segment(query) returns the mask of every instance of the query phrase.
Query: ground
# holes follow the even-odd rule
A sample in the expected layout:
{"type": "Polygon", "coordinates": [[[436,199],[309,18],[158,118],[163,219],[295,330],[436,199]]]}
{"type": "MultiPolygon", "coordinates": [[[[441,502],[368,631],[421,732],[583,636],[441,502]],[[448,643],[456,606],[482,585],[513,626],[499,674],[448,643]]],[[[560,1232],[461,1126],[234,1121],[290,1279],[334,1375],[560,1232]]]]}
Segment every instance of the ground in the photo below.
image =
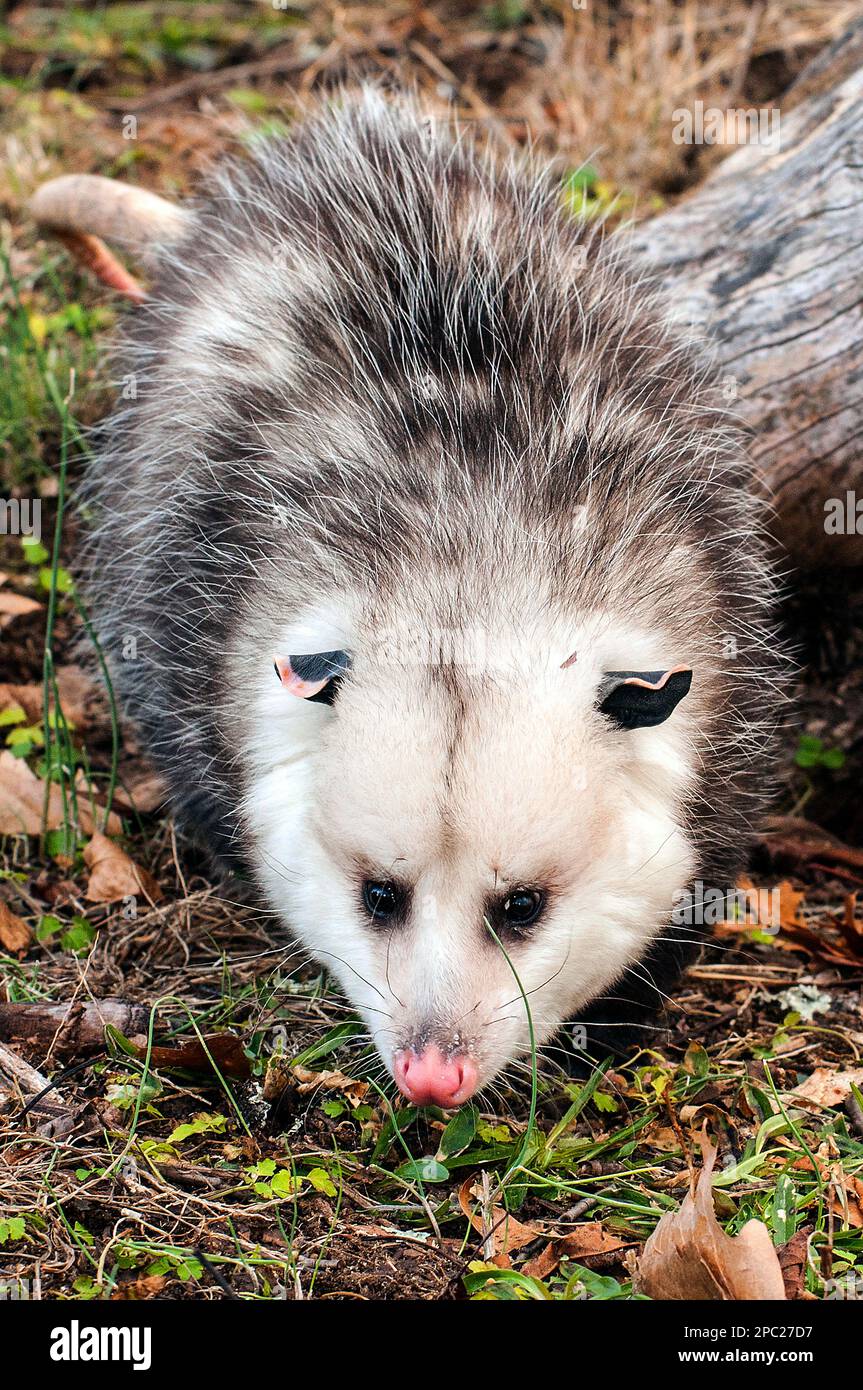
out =
{"type": "Polygon", "coordinates": [[[107,173],[181,196],[218,153],[290,124],[313,92],[356,71],[415,83],[505,140],[532,138],[560,163],[564,185],[586,191],[588,215],[647,217],[698,181],[722,152],[668,141],[670,113],[679,102],[773,102],[860,4],[590,4],[237,5],[193,3],[7,6],[0,87],[4,333],[0,414],[3,497],[41,502],[41,544],[0,534],[0,1283],[49,1298],[633,1298],[633,1273],[659,1218],[678,1209],[699,1166],[702,1128],[718,1151],[713,1211],[732,1236],[754,1215],[766,1224],[790,1298],[859,1293],[863,1276],[863,920],[854,897],[863,880],[859,810],[860,683],[847,582],[826,614],[818,583],[789,596],[786,617],[801,645],[800,701],[792,710],[773,827],[758,841],[749,879],[772,896],[718,912],[708,947],[658,1021],[653,1045],[575,1080],[541,1055],[534,1079],[456,1114],[416,1113],[377,1089],[361,1030],[324,976],[294,968],[282,935],[240,884],[213,883],[205,862],[177,840],[131,730],[117,724],[86,649],[86,612],[73,581],[80,525],[70,504],[85,460],[87,428],[106,407],[112,389],[102,353],[121,308],[28,225],[25,200],[42,179],[71,170],[107,173]],[[75,1005],[62,1028],[49,1005],[75,1005]]]}

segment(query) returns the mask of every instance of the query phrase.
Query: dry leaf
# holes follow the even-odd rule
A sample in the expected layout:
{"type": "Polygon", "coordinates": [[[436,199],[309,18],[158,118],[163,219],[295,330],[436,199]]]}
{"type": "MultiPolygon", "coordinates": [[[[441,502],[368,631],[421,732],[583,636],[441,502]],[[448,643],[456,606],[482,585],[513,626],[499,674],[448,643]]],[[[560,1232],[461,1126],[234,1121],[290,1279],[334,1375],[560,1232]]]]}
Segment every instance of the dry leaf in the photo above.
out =
{"type": "MultiPolygon", "coordinates": [[[[23,759],[16,758],[7,749],[0,753],[0,834],[21,835],[38,835],[42,833],[42,818],[46,784],[32,772],[23,759]]],[[[58,784],[52,783],[49,790],[46,827],[49,831],[62,828],[66,821],[62,790],[58,784]]],[[[83,833],[92,834],[96,828],[88,798],[79,794],[78,805],[80,827],[83,833]]],[[[119,833],[123,827],[120,819],[112,813],[108,822],[108,829],[113,833],[119,833]]]]}
{"type": "Polygon", "coordinates": [[[558,1250],[556,1241],[550,1241],[539,1254],[524,1263],[520,1268],[520,1272],[530,1277],[541,1280],[545,1279],[556,1270],[562,1257],[558,1250]]]}
{"type": "Polygon", "coordinates": [[[853,1086],[863,1090],[863,1068],[840,1071],[819,1067],[800,1085],[791,1092],[792,1096],[805,1099],[825,1107],[829,1107],[843,1104],[850,1094],[853,1086]]]}
{"type": "MultiPolygon", "coordinates": [[[[175,1047],[153,1045],[149,1053],[150,1064],[157,1069],[175,1069],[211,1072],[214,1064],[221,1073],[238,1077],[249,1077],[250,1064],[240,1039],[233,1033],[217,1033],[192,1038],[175,1047]]],[[[147,1057],[147,1046],[133,1044],[137,1056],[142,1060],[147,1057]]]]}
{"type": "Polygon", "coordinates": [[[85,895],[90,902],[111,903],[142,894],[150,901],[157,901],[164,895],[153,876],[145,869],[135,863],[116,842],[97,831],[86,846],[83,854],[84,862],[91,871],[85,895]]]}
{"type": "Polygon", "coordinates": [[[487,1228],[471,1197],[481,1200],[481,1195],[473,1186],[473,1179],[469,1178],[462,1185],[459,1191],[459,1203],[462,1211],[474,1229],[483,1236],[490,1229],[492,1250],[495,1257],[508,1255],[535,1240],[544,1233],[538,1228],[521,1223],[502,1207],[495,1207],[487,1228]]]}
{"type": "Polygon", "coordinates": [[[523,1273],[542,1279],[555,1270],[561,1260],[566,1257],[581,1261],[622,1250],[638,1242],[634,1240],[624,1240],[607,1232],[600,1221],[582,1224],[564,1236],[551,1241],[540,1254],[520,1267],[523,1273]]]}
{"type": "Polygon", "coordinates": [[[760,839],[773,858],[783,858],[800,867],[816,859],[829,863],[843,864],[852,869],[863,868],[863,850],[851,847],[821,827],[802,818],[781,816],[769,818],[760,839]]]}
{"type": "Polygon", "coordinates": [[[156,810],[167,801],[167,789],[163,780],[159,775],[144,765],[134,771],[121,772],[121,779],[116,788],[114,798],[115,804],[124,810],[147,814],[156,810]]]}
{"type": "Polygon", "coordinates": [[[581,1225],[555,1242],[561,1254],[574,1259],[586,1258],[619,1250],[638,1242],[634,1239],[625,1239],[608,1232],[598,1220],[581,1225]]]}
{"type": "MultiPolygon", "coordinates": [[[[675,1154],[680,1152],[680,1141],[675,1131],[669,1126],[650,1129],[649,1142],[651,1148],[663,1152],[675,1154]]],[[[687,1107],[694,1112],[696,1107],[687,1107]]]]}
{"type": "Polygon", "coordinates": [[[30,723],[34,723],[41,719],[42,711],[42,688],[35,685],[19,685],[4,683],[0,683],[0,712],[19,705],[30,723]]]}
{"type": "Polygon", "coordinates": [[[163,1289],[168,1281],[166,1276],[160,1275],[142,1275],[129,1282],[122,1283],[119,1287],[111,1296],[112,1301],[128,1301],[146,1300],[156,1297],[163,1289]]]}
{"type": "Polygon", "coordinates": [[[41,605],[32,599],[4,588],[0,593],[0,629],[7,627],[18,617],[31,613],[40,609],[41,605]]]}
{"type": "Polygon", "coordinates": [[[102,687],[94,683],[86,671],[72,664],[65,664],[57,667],[55,672],[61,707],[67,719],[78,728],[93,723],[94,717],[108,716],[107,700],[102,687]]]}
{"type": "MultiPolygon", "coordinates": [[[[863,930],[855,920],[853,898],[849,909],[847,901],[842,915],[830,914],[804,919],[800,910],[806,896],[785,879],[771,893],[766,920],[761,924],[749,911],[741,920],[720,922],[715,929],[720,938],[739,935],[759,926],[773,934],[773,947],[780,950],[799,953],[841,966],[859,968],[863,954],[863,930]],[[770,919],[774,894],[778,894],[779,909],[779,931],[770,919]],[[825,929],[838,933],[840,939],[836,941],[825,929]]],[[[749,880],[742,880],[739,886],[744,892],[752,888],[749,880]]],[[[758,900],[753,896],[749,901],[753,904],[758,900]]]]}
{"type": "Polygon", "coordinates": [[[809,1239],[814,1229],[811,1225],[799,1230],[788,1242],[778,1248],[777,1253],[783,1277],[787,1300],[812,1298],[805,1289],[805,1279],[808,1257],[809,1239]]]}
{"type": "Polygon", "coordinates": [[[701,1138],[703,1166],[694,1189],[689,1192],[677,1211],[665,1214],[648,1240],[638,1265],[637,1288],[656,1300],[784,1300],[786,1296],[779,1261],[767,1227],[756,1219],[750,1220],[736,1237],[729,1237],[722,1230],[714,1215],[711,1179],[718,1151],[703,1132],[701,1138]]]}
{"type": "Polygon", "coordinates": [[[831,1211],[852,1229],[863,1229],[863,1181],[845,1173],[840,1163],[831,1164],[829,1172],[830,1184],[829,1204],[831,1211]]]}
{"type": "Polygon", "coordinates": [[[290,1067],[291,1076],[297,1083],[297,1089],[302,1095],[320,1088],[335,1090],[346,1096],[353,1105],[359,1104],[366,1096],[370,1088],[368,1083],[351,1078],[337,1070],[327,1070],[316,1072],[299,1065],[290,1067]]]}
{"type": "Polygon", "coordinates": [[[368,1083],[352,1078],[337,1070],[314,1071],[300,1065],[294,1066],[287,1056],[276,1054],[268,1059],[262,1090],[264,1099],[272,1103],[278,1101],[288,1088],[295,1089],[301,1094],[309,1094],[321,1088],[338,1091],[354,1109],[364,1101],[370,1088],[368,1083]]]}
{"type": "Polygon", "coordinates": [[[0,945],[11,954],[25,953],[33,939],[33,932],[27,924],[9,908],[7,904],[0,899],[0,945]]]}
{"type": "MultiPolygon", "coordinates": [[[[100,692],[86,673],[77,666],[66,664],[55,667],[55,677],[60,697],[61,708],[68,721],[77,728],[88,722],[93,706],[100,697],[100,692]]],[[[13,684],[0,683],[0,709],[13,705],[20,705],[31,723],[41,723],[44,711],[43,684],[39,683],[13,684]]]]}
{"type": "MultiPolygon", "coordinates": [[[[745,906],[745,913],[738,919],[721,921],[716,928],[718,935],[730,935],[760,930],[775,933],[777,926],[784,930],[792,930],[803,926],[800,910],[805,898],[804,892],[797,890],[790,881],[786,880],[771,888],[757,887],[750,879],[743,877],[736,886],[745,906]],[[776,902],[779,906],[779,923],[774,916],[776,902]]],[[[777,945],[781,936],[780,932],[777,936],[777,945]]]]}
{"type": "Polygon", "coordinates": [[[787,929],[802,923],[800,912],[801,907],[805,899],[805,893],[795,889],[791,883],[786,880],[781,883],[776,890],[779,896],[780,914],[780,924],[782,928],[787,929]]]}

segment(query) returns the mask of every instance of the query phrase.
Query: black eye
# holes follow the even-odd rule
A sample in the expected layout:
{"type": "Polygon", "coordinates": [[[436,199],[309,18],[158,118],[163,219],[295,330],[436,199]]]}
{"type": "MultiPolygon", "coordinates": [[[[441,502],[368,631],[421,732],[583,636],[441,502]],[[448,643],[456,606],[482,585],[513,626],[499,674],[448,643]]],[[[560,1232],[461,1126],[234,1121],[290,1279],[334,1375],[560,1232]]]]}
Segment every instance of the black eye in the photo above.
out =
{"type": "Polygon", "coordinates": [[[364,880],[362,888],[363,902],[366,910],[375,922],[391,920],[401,914],[405,905],[405,893],[397,884],[390,881],[364,880]]]}
{"type": "Polygon", "coordinates": [[[502,922],[508,927],[518,931],[532,925],[541,914],[544,904],[543,894],[537,890],[525,888],[516,888],[501,902],[500,911],[502,922]]]}

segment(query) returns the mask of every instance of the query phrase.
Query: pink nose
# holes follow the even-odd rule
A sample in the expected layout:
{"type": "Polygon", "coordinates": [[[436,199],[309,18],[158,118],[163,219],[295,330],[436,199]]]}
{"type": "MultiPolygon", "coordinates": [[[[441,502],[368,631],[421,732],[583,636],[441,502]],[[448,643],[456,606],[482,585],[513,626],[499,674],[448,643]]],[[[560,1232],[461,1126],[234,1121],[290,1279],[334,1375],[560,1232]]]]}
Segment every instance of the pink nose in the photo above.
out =
{"type": "Polygon", "coordinates": [[[419,1054],[409,1049],[398,1052],[394,1059],[395,1079],[402,1094],[416,1106],[436,1105],[445,1108],[454,1108],[464,1103],[476,1090],[479,1078],[477,1065],[469,1056],[462,1054],[446,1057],[435,1045],[428,1045],[419,1054]]]}

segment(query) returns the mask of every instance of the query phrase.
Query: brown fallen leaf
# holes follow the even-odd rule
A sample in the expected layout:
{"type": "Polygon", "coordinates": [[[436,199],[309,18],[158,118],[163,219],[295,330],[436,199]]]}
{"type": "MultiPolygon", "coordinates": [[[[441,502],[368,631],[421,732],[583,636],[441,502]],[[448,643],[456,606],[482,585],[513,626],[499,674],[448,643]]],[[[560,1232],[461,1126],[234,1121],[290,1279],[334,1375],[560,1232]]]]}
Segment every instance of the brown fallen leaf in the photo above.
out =
{"type": "Polygon", "coordinates": [[[144,765],[126,770],[121,768],[119,781],[115,790],[114,803],[123,810],[136,811],[141,814],[148,814],[156,810],[166,802],[168,793],[163,778],[144,765]]]}
{"type": "Polygon", "coordinates": [[[803,926],[800,910],[805,900],[805,893],[796,889],[788,879],[771,888],[758,887],[749,879],[744,877],[737,883],[737,890],[746,909],[738,919],[721,921],[716,928],[717,934],[721,936],[750,932],[754,930],[764,930],[775,934],[777,926],[781,929],[777,936],[777,945],[781,939],[781,930],[792,931],[803,926]],[[778,922],[776,910],[778,904],[778,922]]]}
{"type": "Polygon", "coordinates": [[[37,601],[4,588],[0,593],[0,629],[7,627],[17,618],[39,610],[42,606],[37,601]]]}
{"type": "Polygon", "coordinates": [[[787,1242],[776,1249],[783,1277],[787,1300],[811,1298],[815,1296],[808,1293],[805,1286],[805,1279],[808,1257],[809,1239],[815,1228],[810,1225],[801,1229],[787,1242]]]}
{"type": "Polygon", "coordinates": [[[0,945],[11,954],[23,954],[29,947],[33,939],[33,933],[30,927],[18,916],[13,912],[4,901],[0,899],[0,945]]]}
{"type": "Polygon", "coordinates": [[[489,1229],[494,1258],[511,1254],[544,1234],[540,1229],[520,1222],[501,1206],[495,1207],[487,1228],[473,1198],[481,1197],[480,1193],[474,1190],[474,1178],[468,1178],[461,1186],[458,1197],[460,1207],[474,1229],[484,1236],[489,1229]]]}
{"type": "Polygon", "coordinates": [[[749,1221],[735,1238],[725,1235],[714,1215],[711,1178],[718,1151],[703,1131],[700,1139],[704,1166],[678,1210],[664,1215],[647,1242],[637,1267],[636,1284],[639,1291],[657,1300],[785,1300],[786,1295],[779,1261],[767,1227],[755,1218],[749,1221]]]}
{"type": "MultiPolygon", "coordinates": [[[[858,969],[863,961],[863,923],[858,923],[854,915],[854,898],[847,899],[842,914],[811,915],[804,920],[801,908],[806,896],[785,879],[763,902],[766,921],[760,922],[758,915],[762,908],[761,900],[753,894],[746,900],[755,911],[749,911],[738,920],[720,922],[714,930],[719,937],[739,936],[759,927],[771,932],[774,949],[798,953],[821,960],[829,964],[858,969]],[[779,905],[779,922],[771,920],[773,906],[777,901],[779,905]]],[[[748,880],[742,880],[739,886],[743,891],[750,891],[752,886],[748,880]]]]}
{"type": "Polygon", "coordinates": [[[83,852],[84,862],[91,871],[85,895],[90,902],[111,903],[142,894],[150,901],[157,901],[164,896],[157,882],[148,871],[135,863],[118,844],[100,832],[95,832],[83,852]]]}
{"type": "Polygon", "coordinates": [[[557,1249],[556,1241],[549,1241],[539,1254],[528,1260],[520,1266],[520,1272],[530,1277],[541,1280],[545,1279],[557,1269],[562,1257],[561,1253],[557,1249]]]}
{"type": "Polygon", "coordinates": [[[162,1275],[141,1275],[131,1281],[123,1283],[111,1296],[112,1301],[130,1301],[147,1300],[153,1298],[159,1294],[168,1282],[167,1277],[162,1275]]]}
{"type": "Polygon", "coordinates": [[[830,1107],[842,1104],[852,1092],[852,1085],[863,1091],[863,1067],[844,1071],[821,1067],[817,1067],[808,1078],[791,1092],[792,1096],[805,1099],[825,1107],[830,1107]]]}
{"type": "Polygon", "coordinates": [[[365,1098],[370,1088],[367,1082],[354,1079],[337,1070],[312,1071],[302,1066],[291,1066],[290,1071],[300,1094],[307,1094],[319,1088],[335,1090],[342,1094],[354,1105],[361,1103],[365,1098]]]}
{"type": "MultiPolygon", "coordinates": [[[[93,710],[99,707],[103,695],[87,674],[79,667],[69,664],[55,667],[55,677],[60,697],[61,708],[68,722],[78,729],[91,722],[93,710]]],[[[44,712],[43,685],[39,683],[17,684],[0,683],[0,710],[17,705],[23,710],[29,722],[41,724],[44,712]]],[[[106,710],[108,702],[103,702],[106,710]]]]}
{"type": "MultiPolygon", "coordinates": [[[[38,835],[42,833],[42,821],[45,796],[45,783],[33,773],[24,760],[13,756],[7,749],[0,753],[0,834],[19,835],[38,835]]],[[[64,826],[67,815],[60,786],[53,782],[49,787],[46,826],[47,830],[57,830],[64,826]]],[[[83,833],[92,835],[96,828],[88,798],[79,794],[78,807],[80,826],[83,833]]],[[[112,833],[120,833],[123,824],[113,812],[108,821],[107,829],[112,833]]]]}
{"type": "Polygon", "coordinates": [[[680,1152],[680,1141],[675,1131],[670,1126],[651,1128],[649,1142],[652,1149],[673,1154],[680,1152]]]}
{"type": "Polygon", "coordinates": [[[5,683],[0,683],[0,711],[5,711],[11,708],[20,707],[29,722],[34,722],[41,717],[42,704],[41,697],[41,691],[39,691],[39,702],[37,706],[34,698],[39,687],[32,685],[20,685],[5,683]]]}
{"type": "Polygon", "coordinates": [[[851,1228],[857,1230],[863,1228],[863,1181],[846,1173],[840,1164],[831,1164],[829,1171],[829,1206],[834,1215],[851,1228]]]}
{"type": "Polygon", "coordinates": [[[541,1253],[521,1266],[521,1272],[542,1279],[555,1270],[564,1257],[587,1262],[593,1257],[620,1251],[638,1243],[635,1239],[629,1241],[615,1236],[606,1230],[598,1220],[581,1225],[562,1237],[552,1240],[541,1253]]]}
{"type": "MultiPolygon", "coordinates": [[[[220,1072],[237,1077],[247,1077],[250,1072],[250,1063],[245,1053],[241,1039],[232,1033],[216,1033],[192,1038],[175,1047],[155,1045],[150,1049],[149,1057],[150,1065],[157,1069],[174,1069],[212,1072],[214,1063],[220,1072]]],[[[133,1044],[136,1055],[143,1060],[147,1055],[146,1045],[133,1044]]]]}
{"type": "Polygon", "coordinates": [[[108,701],[104,688],[93,679],[85,669],[73,664],[64,664],[57,667],[55,673],[62,709],[67,719],[78,729],[102,721],[109,725],[110,721],[108,701]]]}

